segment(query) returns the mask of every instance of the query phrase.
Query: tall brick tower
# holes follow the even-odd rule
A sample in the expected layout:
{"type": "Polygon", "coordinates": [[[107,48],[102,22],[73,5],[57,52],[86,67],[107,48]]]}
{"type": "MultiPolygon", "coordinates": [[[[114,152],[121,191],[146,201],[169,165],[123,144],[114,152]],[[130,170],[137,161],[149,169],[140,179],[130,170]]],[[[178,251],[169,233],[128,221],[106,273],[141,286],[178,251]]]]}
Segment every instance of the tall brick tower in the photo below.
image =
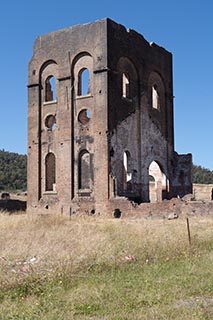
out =
{"type": "Polygon", "coordinates": [[[160,201],[165,198],[191,193],[191,155],[178,155],[174,150],[173,107],[172,54],[153,43],[149,43],[138,33],[108,19],[104,19],[93,23],[78,25],[38,37],[35,41],[33,55],[29,65],[28,100],[29,104],[28,111],[28,211],[43,212],[56,212],[70,214],[79,212],[112,214],[121,201],[128,206],[130,201],[138,202],[160,201]],[[150,176],[154,177],[155,185],[154,199],[151,199],[150,188],[150,176]]]}

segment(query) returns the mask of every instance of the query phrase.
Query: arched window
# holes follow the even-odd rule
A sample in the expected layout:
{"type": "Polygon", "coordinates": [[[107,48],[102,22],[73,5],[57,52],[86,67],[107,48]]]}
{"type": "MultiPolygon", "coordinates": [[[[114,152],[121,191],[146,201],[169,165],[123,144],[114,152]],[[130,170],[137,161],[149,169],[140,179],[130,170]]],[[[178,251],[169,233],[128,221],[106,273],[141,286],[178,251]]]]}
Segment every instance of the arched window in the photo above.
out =
{"type": "Polygon", "coordinates": [[[52,153],[48,153],[45,160],[45,187],[46,191],[54,191],[55,184],[56,182],[56,166],[55,155],[52,153]]]}
{"type": "Polygon", "coordinates": [[[152,107],[155,109],[159,110],[160,108],[160,99],[158,91],[157,85],[153,85],[152,88],[152,107]]]}
{"type": "Polygon", "coordinates": [[[131,60],[127,57],[120,57],[120,58],[117,64],[117,70],[119,79],[118,80],[120,90],[119,93],[120,97],[125,101],[126,98],[128,104],[131,102],[136,101],[136,100],[138,96],[138,74],[135,66],[131,60]]]}
{"type": "Polygon", "coordinates": [[[84,68],[80,70],[78,76],[78,94],[79,96],[84,95],[86,95],[90,93],[90,85],[89,87],[90,77],[89,72],[87,68],[84,68]]]}
{"type": "Polygon", "coordinates": [[[54,101],[56,100],[56,84],[55,77],[51,75],[51,76],[48,77],[45,82],[45,102],[54,101]]]}
{"type": "Polygon", "coordinates": [[[151,72],[148,81],[148,87],[150,100],[150,104],[151,108],[152,108],[159,111],[164,111],[165,103],[166,103],[165,88],[164,81],[160,74],[159,74],[155,72],[151,72]]]}
{"type": "Polygon", "coordinates": [[[91,174],[90,159],[90,155],[88,151],[86,149],[79,154],[79,173],[78,177],[79,177],[78,181],[79,189],[90,189],[91,185],[91,174]]]}
{"type": "Polygon", "coordinates": [[[130,98],[129,85],[130,87],[129,79],[128,75],[125,73],[123,73],[122,78],[123,95],[124,98],[130,98]]]}

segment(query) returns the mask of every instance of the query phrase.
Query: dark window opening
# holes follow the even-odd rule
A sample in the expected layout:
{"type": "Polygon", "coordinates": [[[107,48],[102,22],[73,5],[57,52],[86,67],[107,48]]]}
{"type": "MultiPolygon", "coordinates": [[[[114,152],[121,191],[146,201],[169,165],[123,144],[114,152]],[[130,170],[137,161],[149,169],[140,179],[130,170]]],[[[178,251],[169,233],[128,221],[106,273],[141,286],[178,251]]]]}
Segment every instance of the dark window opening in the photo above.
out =
{"type": "Polygon", "coordinates": [[[79,189],[90,189],[91,172],[90,163],[90,155],[88,151],[83,151],[79,156],[79,189]]]}
{"type": "Polygon", "coordinates": [[[54,191],[56,180],[56,166],[55,155],[52,153],[48,153],[45,160],[45,170],[46,178],[45,176],[46,187],[46,191],[54,191]]]}

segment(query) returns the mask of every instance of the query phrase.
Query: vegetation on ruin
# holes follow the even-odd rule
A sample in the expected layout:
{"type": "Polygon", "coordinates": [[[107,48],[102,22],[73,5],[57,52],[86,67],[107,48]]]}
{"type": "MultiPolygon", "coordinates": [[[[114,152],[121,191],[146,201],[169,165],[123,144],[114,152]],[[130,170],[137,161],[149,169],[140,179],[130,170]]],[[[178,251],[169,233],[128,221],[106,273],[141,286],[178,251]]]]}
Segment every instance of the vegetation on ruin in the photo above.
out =
{"type": "Polygon", "coordinates": [[[190,217],[191,245],[189,245],[186,224],[186,219],[182,217],[176,220],[154,219],[144,220],[111,219],[107,220],[94,217],[73,217],[70,221],[68,217],[56,216],[39,216],[15,215],[11,216],[0,214],[1,233],[0,238],[1,247],[0,270],[0,319],[31,320],[102,319],[106,320],[157,319],[176,319],[189,320],[204,319],[209,320],[213,318],[213,275],[212,271],[213,257],[213,219],[209,217],[190,217]]]}

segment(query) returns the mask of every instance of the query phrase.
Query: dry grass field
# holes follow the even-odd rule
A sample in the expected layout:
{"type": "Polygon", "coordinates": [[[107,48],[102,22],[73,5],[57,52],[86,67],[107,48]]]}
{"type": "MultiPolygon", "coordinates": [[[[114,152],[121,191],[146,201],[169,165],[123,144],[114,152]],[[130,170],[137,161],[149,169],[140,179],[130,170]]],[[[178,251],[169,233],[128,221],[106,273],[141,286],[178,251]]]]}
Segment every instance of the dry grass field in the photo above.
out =
{"type": "Polygon", "coordinates": [[[1,213],[0,218],[0,319],[31,320],[38,320],[99,319],[103,320],[140,319],[181,319],[185,320],[206,319],[213,319],[213,217],[190,217],[191,245],[188,240],[186,221],[183,217],[175,220],[157,219],[114,219],[104,220],[99,217],[75,217],[71,219],[57,215],[32,216],[24,214],[10,215],[1,213]]]}

